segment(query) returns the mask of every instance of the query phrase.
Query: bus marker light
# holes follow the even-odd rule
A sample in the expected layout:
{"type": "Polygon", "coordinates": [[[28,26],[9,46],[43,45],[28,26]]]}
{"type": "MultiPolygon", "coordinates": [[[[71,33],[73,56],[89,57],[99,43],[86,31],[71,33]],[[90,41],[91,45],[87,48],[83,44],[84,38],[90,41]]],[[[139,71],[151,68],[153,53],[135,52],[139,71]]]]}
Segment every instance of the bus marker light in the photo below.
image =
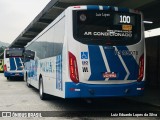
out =
{"type": "Polygon", "coordinates": [[[70,91],[75,91],[75,88],[70,88],[70,91]]]}
{"type": "Polygon", "coordinates": [[[74,6],[74,8],[80,8],[80,6],[74,6]]]}
{"type": "Polygon", "coordinates": [[[80,89],[75,89],[75,91],[80,91],[80,89]]]}
{"type": "Polygon", "coordinates": [[[144,90],[144,88],[137,88],[137,90],[144,90]]]}
{"type": "Polygon", "coordinates": [[[82,90],[79,89],[73,88],[70,88],[70,91],[74,91],[78,92],[82,90]]]}

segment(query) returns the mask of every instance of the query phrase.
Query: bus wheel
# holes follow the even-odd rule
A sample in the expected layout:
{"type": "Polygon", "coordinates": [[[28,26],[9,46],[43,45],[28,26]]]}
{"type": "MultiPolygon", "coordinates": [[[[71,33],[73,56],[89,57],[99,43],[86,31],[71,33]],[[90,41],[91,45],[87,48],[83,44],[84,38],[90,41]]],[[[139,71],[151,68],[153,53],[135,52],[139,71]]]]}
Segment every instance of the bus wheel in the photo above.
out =
{"type": "Polygon", "coordinates": [[[39,95],[41,100],[46,100],[47,98],[47,96],[44,92],[43,82],[43,78],[41,76],[39,83],[39,95]]]}

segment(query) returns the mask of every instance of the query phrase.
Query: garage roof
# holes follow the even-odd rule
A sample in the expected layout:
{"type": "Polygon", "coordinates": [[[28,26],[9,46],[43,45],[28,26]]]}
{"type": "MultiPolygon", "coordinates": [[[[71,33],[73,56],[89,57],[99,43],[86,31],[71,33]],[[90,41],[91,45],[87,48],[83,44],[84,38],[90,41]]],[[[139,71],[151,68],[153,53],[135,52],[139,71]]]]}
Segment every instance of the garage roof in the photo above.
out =
{"type": "Polygon", "coordinates": [[[160,27],[160,16],[157,14],[160,10],[160,1],[156,0],[115,0],[51,0],[48,4],[37,16],[23,31],[11,44],[9,47],[24,47],[27,43],[31,41],[47,26],[61,13],[65,10],[64,9],[68,7],[68,6],[79,5],[101,5],[114,6],[125,7],[135,9],[137,9],[143,12],[144,16],[144,20],[149,21],[153,21],[153,24],[145,24],[145,29],[147,30],[160,27]]]}

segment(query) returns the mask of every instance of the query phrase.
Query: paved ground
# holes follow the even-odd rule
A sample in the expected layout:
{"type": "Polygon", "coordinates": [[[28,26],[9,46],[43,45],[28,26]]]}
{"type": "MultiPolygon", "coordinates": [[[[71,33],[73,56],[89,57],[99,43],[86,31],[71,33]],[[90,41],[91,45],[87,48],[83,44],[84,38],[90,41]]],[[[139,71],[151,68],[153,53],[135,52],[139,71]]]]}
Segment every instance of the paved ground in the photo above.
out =
{"type": "MultiPolygon", "coordinates": [[[[2,72],[0,75],[0,111],[18,111],[22,112],[29,111],[51,111],[49,112],[42,112],[43,114],[47,114],[56,117],[53,119],[73,119],[78,120],[83,118],[84,119],[99,119],[101,116],[101,119],[106,119],[104,116],[112,111],[114,113],[131,113],[136,112],[134,113],[142,114],[149,111],[151,113],[156,113],[156,112],[160,113],[160,108],[147,104],[143,104],[142,102],[138,102],[134,100],[122,98],[113,98],[97,99],[93,99],[90,101],[82,99],[59,99],[61,98],[54,99],[50,98],[49,100],[44,101],[40,100],[38,92],[36,89],[27,87],[24,81],[14,80],[9,80],[9,81],[4,77],[2,72]],[[88,116],[90,117],[85,117],[88,116]]],[[[139,119],[146,120],[155,119],[159,119],[153,115],[153,117],[139,117],[139,119]]],[[[138,117],[129,117],[128,119],[133,120],[131,119],[135,119],[138,117]]],[[[118,117],[111,117],[107,119],[118,119],[116,118],[118,117]]],[[[4,118],[0,117],[0,119],[6,119],[10,120],[10,118],[4,118]]],[[[48,117],[49,118],[41,118],[42,120],[45,119],[52,119],[48,117]]],[[[17,120],[22,118],[12,118],[16,120],[17,120]]],[[[120,120],[125,118],[118,118],[120,120]]],[[[32,119],[30,118],[25,118],[28,119],[32,119]]],[[[39,118],[34,118],[37,119],[39,118]]]]}

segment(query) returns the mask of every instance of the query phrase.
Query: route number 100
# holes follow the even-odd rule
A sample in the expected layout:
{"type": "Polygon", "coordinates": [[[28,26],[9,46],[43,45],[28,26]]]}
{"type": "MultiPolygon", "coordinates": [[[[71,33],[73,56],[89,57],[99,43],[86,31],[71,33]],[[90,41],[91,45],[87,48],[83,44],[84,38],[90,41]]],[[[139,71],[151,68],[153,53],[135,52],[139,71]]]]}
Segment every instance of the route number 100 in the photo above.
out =
{"type": "Polygon", "coordinates": [[[130,23],[131,19],[130,16],[120,15],[120,23],[130,23]]]}

